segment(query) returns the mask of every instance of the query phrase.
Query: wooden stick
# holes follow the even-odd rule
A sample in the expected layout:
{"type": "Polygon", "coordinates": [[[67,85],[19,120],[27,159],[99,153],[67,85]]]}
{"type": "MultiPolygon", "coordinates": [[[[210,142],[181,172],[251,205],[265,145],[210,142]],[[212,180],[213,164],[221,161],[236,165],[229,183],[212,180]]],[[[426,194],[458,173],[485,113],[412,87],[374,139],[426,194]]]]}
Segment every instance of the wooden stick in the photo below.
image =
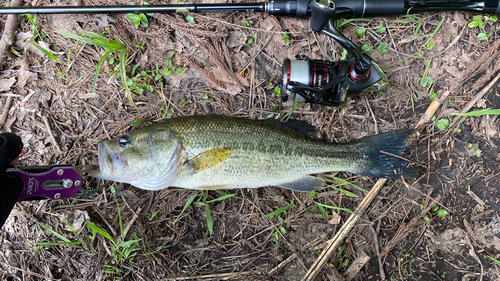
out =
{"type": "MultiPolygon", "coordinates": [[[[342,241],[354,227],[361,216],[366,210],[383,186],[387,181],[387,179],[379,179],[367,194],[360,204],[355,210],[356,214],[352,214],[336,235],[328,243],[328,244],[312,266],[311,266],[301,281],[312,281],[317,275],[332,253],[334,253],[342,241]]],[[[446,99],[451,92],[446,91],[437,98],[435,98],[417,124],[416,129],[422,132],[425,127],[440,106],[446,99]]]]}
{"type": "MultiPolygon", "coordinates": [[[[0,70],[5,60],[6,54],[7,49],[13,44],[15,37],[15,33],[17,29],[18,23],[18,15],[8,15],[6,20],[3,34],[0,40],[0,70]]],[[[0,125],[4,125],[6,121],[10,108],[12,104],[13,98],[12,96],[8,96],[5,104],[3,113],[0,117],[0,125]]],[[[12,0],[11,7],[16,7],[21,6],[23,0],[12,0]]]]}
{"type": "Polygon", "coordinates": [[[434,115],[438,108],[442,105],[449,95],[450,91],[446,90],[446,91],[432,101],[428,108],[417,124],[416,129],[422,132],[426,125],[431,119],[434,115]]]}

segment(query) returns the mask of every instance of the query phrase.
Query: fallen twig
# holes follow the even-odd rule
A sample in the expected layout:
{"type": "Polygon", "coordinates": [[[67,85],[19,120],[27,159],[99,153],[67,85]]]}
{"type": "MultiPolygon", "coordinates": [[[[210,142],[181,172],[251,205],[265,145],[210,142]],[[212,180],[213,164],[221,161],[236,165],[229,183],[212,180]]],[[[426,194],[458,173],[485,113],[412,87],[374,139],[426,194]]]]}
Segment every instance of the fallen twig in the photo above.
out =
{"type": "MultiPolygon", "coordinates": [[[[18,25],[18,15],[8,15],[5,25],[4,31],[2,36],[0,40],[0,69],[1,69],[5,59],[7,50],[14,41],[15,37],[15,33],[18,25]]],[[[12,96],[8,96],[6,101],[2,115],[0,117],[0,125],[4,125],[7,118],[8,113],[12,104],[13,98],[12,96]]],[[[21,6],[23,0],[12,0],[11,7],[16,7],[21,6]]]]}
{"type": "Polygon", "coordinates": [[[62,151],[58,143],[55,138],[51,129],[50,126],[48,119],[46,116],[42,116],[42,121],[43,119],[47,132],[48,132],[51,139],[54,145],[60,154],[62,154],[62,151]]]}

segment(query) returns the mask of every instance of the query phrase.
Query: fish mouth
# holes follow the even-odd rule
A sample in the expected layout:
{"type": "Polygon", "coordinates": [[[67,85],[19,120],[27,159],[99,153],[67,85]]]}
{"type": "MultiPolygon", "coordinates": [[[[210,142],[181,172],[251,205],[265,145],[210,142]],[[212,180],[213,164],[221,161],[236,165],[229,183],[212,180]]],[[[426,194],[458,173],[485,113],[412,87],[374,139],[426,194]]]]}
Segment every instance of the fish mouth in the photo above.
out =
{"type": "Polygon", "coordinates": [[[112,150],[105,142],[98,143],[98,153],[99,163],[101,174],[103,177],[116,175],[116,174],[121,172],[126,165],[126,161],[122,160],[119,154],[112,150]]]}

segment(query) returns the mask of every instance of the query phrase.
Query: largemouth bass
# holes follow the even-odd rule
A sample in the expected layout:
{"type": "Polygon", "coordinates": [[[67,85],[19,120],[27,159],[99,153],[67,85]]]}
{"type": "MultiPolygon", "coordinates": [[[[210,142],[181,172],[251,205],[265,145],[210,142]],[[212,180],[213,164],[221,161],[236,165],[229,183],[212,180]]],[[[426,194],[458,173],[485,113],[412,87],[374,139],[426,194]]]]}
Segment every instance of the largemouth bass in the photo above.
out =
{"type": "Polygon", "coordinates": [[[419,171],[414,167],[409,167],[408,162],[390,154],[398,155],[407,151],[415,131],[410,129],[405,129],[363,138],[342,144],[328,142],[315,138],[313,127],[304,122],[298,121],[279,122],[216,116],[190,116],[170,119],[137,130],[112,140],[100,142],[98,146],[99,170],[91,171],[91,176],[109,180],[128,183],[139,188],[150,190],[159,190],[170,186],[201,190],[244,188],[254,188],[266,186],[277,186],[297,191],[311,191],[323,188],[324,181],[309,174],[337,171],[346,171],[362,175],[387,178],[415,178],[419,171]]]}

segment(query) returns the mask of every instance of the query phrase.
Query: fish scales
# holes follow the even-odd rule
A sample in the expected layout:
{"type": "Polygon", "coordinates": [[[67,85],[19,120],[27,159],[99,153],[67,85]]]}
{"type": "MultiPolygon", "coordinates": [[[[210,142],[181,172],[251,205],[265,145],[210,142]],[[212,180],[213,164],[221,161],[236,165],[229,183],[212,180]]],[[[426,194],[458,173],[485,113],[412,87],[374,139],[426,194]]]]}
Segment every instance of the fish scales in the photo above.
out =
{"type": "Polygon", "coordinates": [[[127,182],[142,188],[155,190],[171,186],[195,189],[253,188],[264,186],[279,186],[300,191],[309,191],[321,188],[323,181],[307,175],[335,171],[349,171],[354,173],[395,178],[415,175],[415,169],[405,166],[401,159],[381,154],[380,150],[395,154],[404,153],[408,148],[407,140],[412,134],[413,130],[402,130],[370,137],[343,144],[331,143],[307,136],[302,132],[281,123],[220,116],[189,116],[169,119],[146,127],[112,140],[99,144],[100,172],[93,175],[97,177],[127,182]],[[165,166],[162,170],[168,170],[168,175],[158,178],[163,173],[156,166],[165,166]],[[148,168],[140,171],[141,164],[148,168]],[[127,142],[126,147],[120,144],[127,142]],[[154,172],[147,174],[148,169],[154,172]],[[148,180],[154,183],[147,184],[148,180]]]}
{"type": "Polygon", "coordinates": [[[296,180],[308,174],[325,172],[333,169],[346,170],[360,160],[350,157],[350,163],[345,161],[353,153],[341,145],[332,145],[323,141],[309,139],[292,129],[275,123],[242,119],[214,117],[204,117],[200,118],[179,118],[166,121],[164,125],[170,128],[183,145],[187,160],[207,150],[227,147],[231,148],[232,154],[224,161],[208,170],[205,170],[193,175],[188,168],[181,169],[179,175],[172,185],[181,187],[192,188],[199,186],[214,186],[222,188],[256,187],[270,185],[278,185],[296,180]]]}

